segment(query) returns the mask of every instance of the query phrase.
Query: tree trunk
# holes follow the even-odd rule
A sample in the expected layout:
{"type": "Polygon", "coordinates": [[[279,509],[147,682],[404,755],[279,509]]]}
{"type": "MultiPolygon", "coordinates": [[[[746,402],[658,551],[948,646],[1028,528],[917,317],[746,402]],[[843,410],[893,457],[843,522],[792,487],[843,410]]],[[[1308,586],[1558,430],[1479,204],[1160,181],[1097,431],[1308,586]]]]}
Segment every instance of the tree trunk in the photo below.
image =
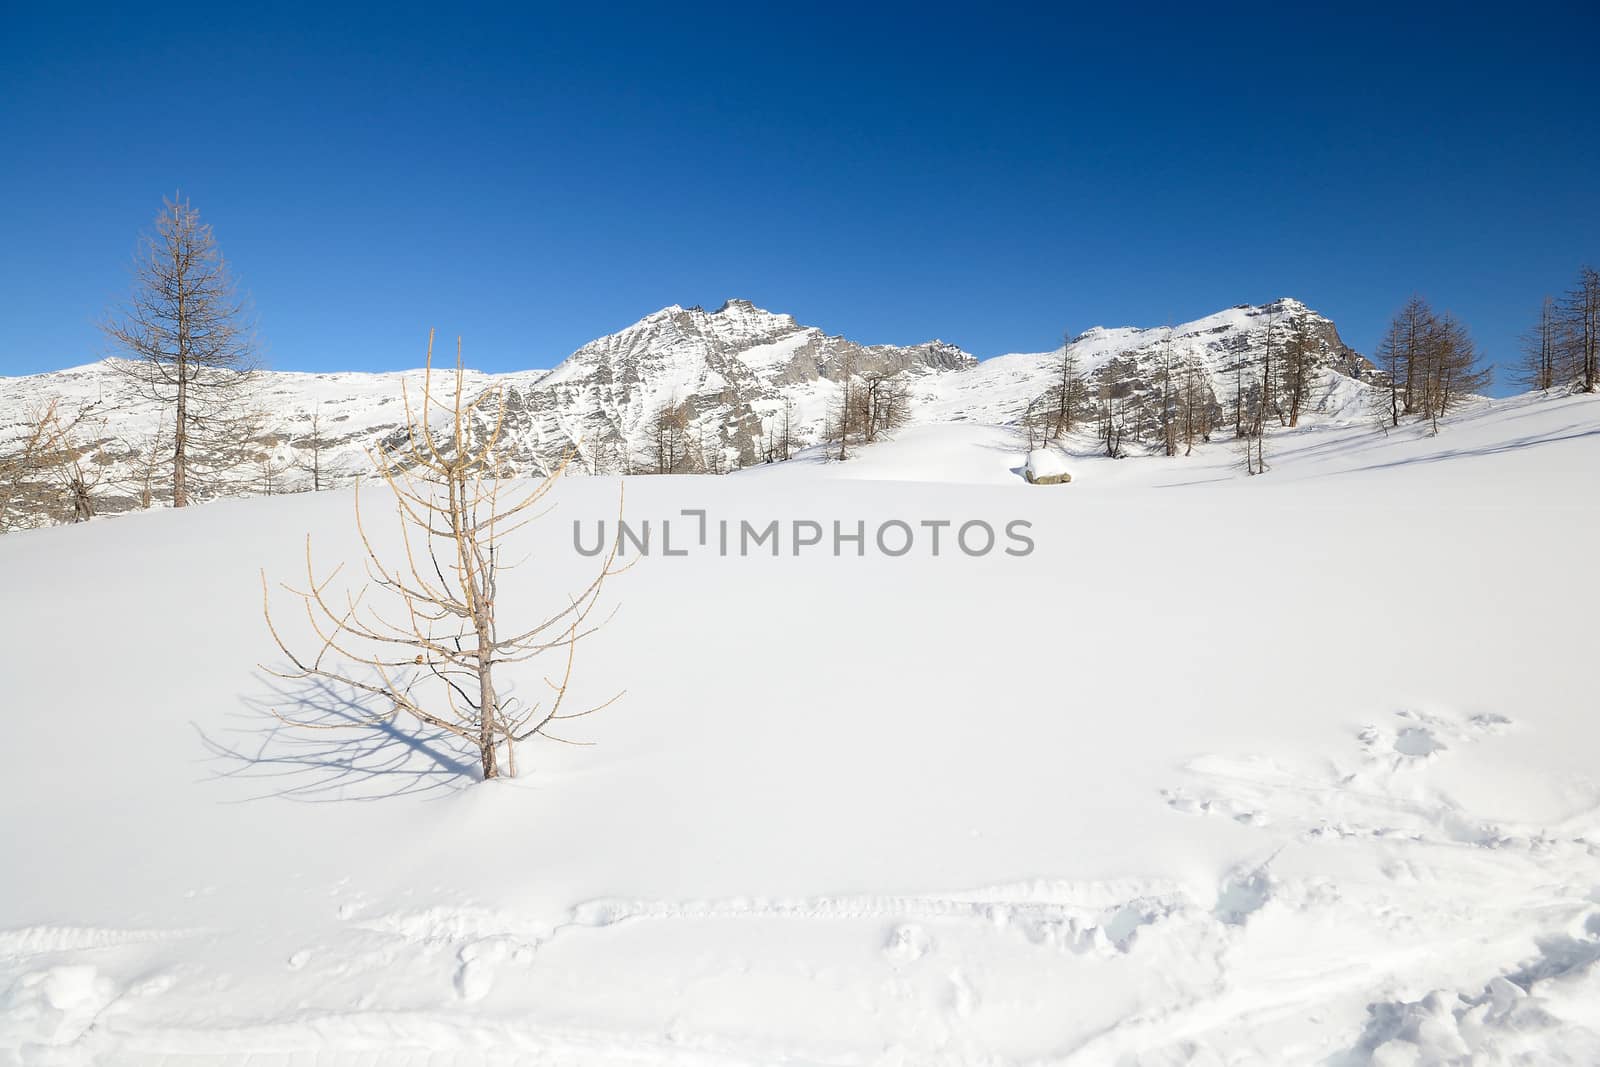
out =
{"type": "MultiPolygon", "coordinates": [[[[480,735],[479,742],[482,776],[485,781],[498,777],[496,727],[498,720],[496,697],[492,679],[492,661],[486,658],[481,664],[479,673],[480,693],[480,735]]],[[[490,642],[484,640],[481,628],[479,649],[484,657],[490,656],[490,642]]]]}
{"type": "Polygon", "coordinates": [[[174,442],[173,506],[178,509],[187,505],[186,463],[187,380],[186,370],[180,361],[176,406],[176,424],[174,442]]]}

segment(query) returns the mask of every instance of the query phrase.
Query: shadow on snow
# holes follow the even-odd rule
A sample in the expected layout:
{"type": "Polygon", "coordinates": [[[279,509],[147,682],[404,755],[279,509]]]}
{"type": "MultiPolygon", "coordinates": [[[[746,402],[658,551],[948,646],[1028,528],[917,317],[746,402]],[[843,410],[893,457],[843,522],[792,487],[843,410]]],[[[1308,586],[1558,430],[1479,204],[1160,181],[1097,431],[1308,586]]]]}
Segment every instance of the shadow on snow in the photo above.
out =
{"type": "Polygon", "coordinates": [[[374,722],[382,707],[377,697],[354,690],[343,691],[323,679],[287,681],[259,673],[255,675],[263,690],[259,695],[241,698],[243,709],[230,717],[238,723],[211,734],[191,723],[209,754],[212,781],[231,779],[261,786],[241,801],[281,797],[303,802],[368,801],[408,795],[446,796],[479,780],[476,755],[462,739],[400,716],[374,722]]]}

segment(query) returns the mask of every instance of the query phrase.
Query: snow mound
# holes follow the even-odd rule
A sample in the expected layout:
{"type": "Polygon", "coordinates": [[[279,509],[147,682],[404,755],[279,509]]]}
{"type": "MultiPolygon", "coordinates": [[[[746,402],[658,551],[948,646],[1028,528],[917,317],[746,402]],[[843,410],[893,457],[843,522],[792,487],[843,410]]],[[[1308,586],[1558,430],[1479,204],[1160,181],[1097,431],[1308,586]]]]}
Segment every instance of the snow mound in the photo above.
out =
{"type": "Polygon", "coordinates": [[[1036,448],[1028,452],[1024,468],[1028,481],[1035,483],[1050,483],[1071,481],[1071,476],[1067,463],[1067,457],[1060,451],[1049,448],[1036,448]]]}

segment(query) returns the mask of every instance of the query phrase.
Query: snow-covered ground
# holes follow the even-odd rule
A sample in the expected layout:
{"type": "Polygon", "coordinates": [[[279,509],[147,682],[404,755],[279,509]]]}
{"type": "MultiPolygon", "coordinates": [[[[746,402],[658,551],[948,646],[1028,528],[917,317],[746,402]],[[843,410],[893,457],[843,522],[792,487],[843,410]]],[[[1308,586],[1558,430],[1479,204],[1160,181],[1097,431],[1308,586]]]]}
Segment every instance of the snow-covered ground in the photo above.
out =
{"type": "MultiPolygon", "coordinates": [[[[624,701],[578,724],[592,747],[528,746],[521,779],[474,786],[471,759],[443,739],[411,731],[296,731],[272,717],[352,715],[337,694],[285,687],[255,666],[277,662],[259,613],[258,571],[293,580],[310,530],[324,559],[355,555],[349,492],[231,501],[0,537],[0,640],[7,689],[0,727],[0,1062],[88,1064],[1359,1064],[1600,1063],[1600,710],[1594,676],[1600,401],[1495,401],[1429,437],[1411,428],[1380,436],[1365,419],[1268,439],[1269,475],[1247,479],[1220,442],[1187,459],[1072,457],[1070,486],[1026,486],[1016,438],[978,423],[917,426],[838,465],[816,455],[723,478],[629,479],[626,510],[633,521],[812,521],[868,531],[863,556],[826,550],[649,556],[607,588],[621,610],[579,657],[580,699],[626,688],[624,701]],[[951,547],[950,529],[1028,521],[1032,553],[968,555],[951,547]],[[870,534],[893,519],[918,533],[911,552],[886,556],[870,534]],[[922,524],[949,520],[937,556],[922,524]]],[[[534,561],[507,576],[501,610],[533,612],[587,578],[571,529],[614,513],[613,478],[564,483],[556,511],[527,533],[534,561]]]]}

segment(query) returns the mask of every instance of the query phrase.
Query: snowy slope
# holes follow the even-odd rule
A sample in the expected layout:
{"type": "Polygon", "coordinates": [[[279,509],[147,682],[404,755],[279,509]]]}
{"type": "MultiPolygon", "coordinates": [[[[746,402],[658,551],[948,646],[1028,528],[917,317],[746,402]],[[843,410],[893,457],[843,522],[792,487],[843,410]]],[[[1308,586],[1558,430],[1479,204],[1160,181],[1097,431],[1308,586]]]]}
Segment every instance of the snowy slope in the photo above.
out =
{"type": "MultiPolygon", "coordinates": [[[[627,687],[625,701],[583,723],[591,747],[534,747],[523,779],[474,787],[464,754],[415,732],[294,732],[268,714],[349,715],[329,694],[276,688],[253,664],[270,659],[256,570],[292,579],[310,530],[326,559],[354,552],[348,492],[224,502],[0,537],[0,638],[9,698],[0,727],[0,1062],[88,1064],[1143,1064],[1592,1063],[1600,1061],[1600,725],[1591,677],[1600,499],[1584,490],[1600,461],[1600,403],[1573,399],[1486,404],[1433,438],[1350,425],[1281,438],[1266,478],[1238,476],[1224,447],[1187,460],[1074,460],[1071,486],[1029,487],[1013,475],[1023,451],[1005,432],[958,424],[920,427],[840,465],[801,461],[719,478],[629,479],[628,515],[658,523],[702,507],[712,520],[1032,522],[1030,556],[911,553],[649,556],[611,587],[622,609],[578,663],[585,698],[627,687]]],[[[501,602],[543,604],[588,574],[571,547],[571,522],[610,515],[615,479],[567,480],[501,602]]]]}

